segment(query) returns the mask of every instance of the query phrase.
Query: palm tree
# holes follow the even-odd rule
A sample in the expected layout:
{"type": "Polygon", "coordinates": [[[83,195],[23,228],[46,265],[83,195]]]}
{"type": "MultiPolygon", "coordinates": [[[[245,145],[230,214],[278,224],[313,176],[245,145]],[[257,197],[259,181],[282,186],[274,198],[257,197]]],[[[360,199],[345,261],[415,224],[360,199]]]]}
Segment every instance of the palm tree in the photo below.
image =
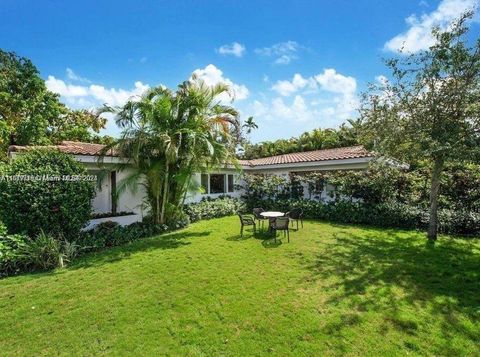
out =
{"type": "Polygon", "coordinates": [[[135,171],[119,184],[119,193],[127,187],[136,188],[139,180],[143,180],[147,195],[147,203],[150,209],[155,223],[163,224],[178,213],[184,202],[187,192],[192,186],[192,175],[196,172],[202,172],[229,163],[235,163],[236,133],[240,133],[240,125],[237,112],[233,107],[222,104],[218,99],[220,95],[229,91],[228,85],[220,84],[210,87],[201,80],[194,76],[189,80],[182,83],[175,92],[163,87],[158,87],[148,90],[137,100],[131,99],[121,108],[104,107],[101,111],[114,113],[117,124],[123,128],[121,138],[104,148],[104,153],[113,148],[124,161],[118,168],[122,170],[130,166],[135,171]]]}

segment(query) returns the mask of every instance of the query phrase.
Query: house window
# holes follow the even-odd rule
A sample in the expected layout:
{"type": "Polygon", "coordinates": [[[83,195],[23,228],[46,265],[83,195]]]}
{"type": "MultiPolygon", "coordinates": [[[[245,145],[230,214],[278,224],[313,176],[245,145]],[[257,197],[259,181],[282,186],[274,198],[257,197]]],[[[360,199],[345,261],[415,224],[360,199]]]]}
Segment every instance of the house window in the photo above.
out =
{"type": "Polygon", "coordinates": [[[211,174],[210,177],[210,193],[212,194],[221,193],[225,193],[225,175],[223,174],[211,174]]]}
{"type": "Polygon", "coordinates": [[[201,174],[201,185],[203,194],[216,194],[225,193],[230,192],[228,193],[234,192],[234,174],[201,174]]]}
{"type": "Polygon", "coordinates": [[[207,174],[201,174],[201,181],[202,193],[204,194],[208,194],[209,192],[208,182],[209,180],[209,175],[207,174]]]}
{"type": "Polygon", "coordinates": [[[228,192],[231,193],[229,192],[234,192],[234,176],[231,174],[230,174],[226,177],[228,177],[228,192]]]}

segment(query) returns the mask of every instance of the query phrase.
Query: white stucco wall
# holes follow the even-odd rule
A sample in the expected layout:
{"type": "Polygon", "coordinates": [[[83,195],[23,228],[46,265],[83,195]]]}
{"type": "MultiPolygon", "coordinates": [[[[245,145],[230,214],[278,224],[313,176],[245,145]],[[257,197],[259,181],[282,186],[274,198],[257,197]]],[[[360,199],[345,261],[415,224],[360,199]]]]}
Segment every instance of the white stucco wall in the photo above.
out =
{"type": "MultiPolygon", "coordinates": [[[[105,164],[101,166],[89,162],[86,166],[89,173],[97,175],[98,179],[96,191],[96,195],[92,203],[93,213],[106,213],[111,212],[112,206],[112,190],[109,172],[116,170],[116,183],[117,189],[124,179],[125,179],[132,173],[131,169],[117,171],[113,164],[105,164]],[[102,173],[103,169],[107,172],[102,173]]],[[[127,189],[119,195],[117,202],[117,212],[125,211],[143,215],[144,213],[141,204],[145,194],[144,187],[139,183],[134,190],[130,189],[127,189]]]]}

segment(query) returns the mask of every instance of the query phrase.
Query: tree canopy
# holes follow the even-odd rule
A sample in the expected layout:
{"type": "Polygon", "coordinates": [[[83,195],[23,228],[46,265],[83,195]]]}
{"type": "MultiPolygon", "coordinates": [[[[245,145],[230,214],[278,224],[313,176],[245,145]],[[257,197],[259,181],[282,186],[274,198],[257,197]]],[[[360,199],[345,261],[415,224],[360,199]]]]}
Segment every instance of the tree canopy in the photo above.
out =
{"type": "Polygon", "coordinates": [[[100,140],[95,136],[105,125],[105,119],[101,118],[86,110],[71,110],[59,101],[59,96],[47,89],[44,81],[40,76],[39,71],[31,61],[12,52],[6,52],[0,49],[0,159],[5,157],[8,146],[13,144],[24,145],[45,145],[55,143],[62,140],[80,140],[85,141],[100,140]]]}
{"type": "Polygon", "coordinates": [[[248,142],[244,143],[244,151],[240,156],[245,159],[252,159],[295,152],[299,152],[323,149],[327,149],[354,145],[358,144],[358,132],[360,128],[358,120],[348,120],[346,124],[342,124],[338,129],[323,129],[319,128],[311,131],[305,132],[298,137],[293,137],[289,139],[281,139],[273,141],[267,141],[256,144],[252,144],[248,142]]]}
{"type": "Polygon", "coordinates": [[[468,32],[467,20],[474,14],[469,12],[456,21],[446,30],[434,29],[433,34],[437,42],[427,50],[412,54],[408,54],[385,61],[391,72],[393,78],[378,85],[372,85],[369,92],[364,95],[361,113],[362,135],[366,140],[375,142],[375,149],[384,154],[408,161],[417,161],[422,160],[430,166],[431,172],[430,211],[430,223],[428,237],[433,240],[437,237],[437,214],[440,179],[445,166],[450,163],[461,162],[478,162],[480,151],[480,38],[472,46],[467,43],[466,33],[468,32]]]}
{"type": "Polygon", "coordinates": [[[152,88],[144,93],[139,100],[130,100],[123,107],[117,108],[104,107],[104,111],[115,113],[116,122],[123,128],[122,136],[104,149],[115,148],[127,164],[119,166],[120,170],[127,167],[135,169],[124,181],[120,183],[119,192],[129,186],[136,188],[138,180],[144,177],[147,196],[147,204],[156,223],[163,224],[172,220],[181,213],[186,194],[192,187],[192,177],[194,173],[201,172],[230,163],[235,163],[235,148],[241,138],[242,129],[238,113],[233,107],[222,104],[217,98],[222,94],[228,92],[228,86],[220,84],[211,87],[195,77],[178,85],[176,92],[163,87],[152,88]]]}

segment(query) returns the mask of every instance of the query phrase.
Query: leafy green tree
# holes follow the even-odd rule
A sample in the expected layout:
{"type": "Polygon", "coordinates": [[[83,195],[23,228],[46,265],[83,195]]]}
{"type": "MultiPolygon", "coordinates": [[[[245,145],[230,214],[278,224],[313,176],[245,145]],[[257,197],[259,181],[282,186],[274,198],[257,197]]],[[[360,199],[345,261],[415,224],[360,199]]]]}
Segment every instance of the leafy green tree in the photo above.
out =
{"type": "Polygon", "coordinates": [[[29,59],[17,56],[16,53],[0,51],[0,146],[4,155],[9,144],[49,144],[46,134],[46,129],[53,118],[57,118],[67,113],[65,106],[58,101],[58,96],[47,90],[44,81],[40,78],[38,70],[29,59]]]}
{"type": "Polygon", "coordinates": [[[102,139],[97,135],[101,129],[105,128],[106,119],[88,110],[82,109],[84,110],[71,110],[57,119],[60,120],[52,121],[48,129],[48,135],[51,141],[55,143],[65,140],[89,142],[99,142],[108,141],[108,138],[102,139]]]}
{"type": "Polygon", "coordinates": [[[55,143],[62,140],[75,140],[90,141],[95,138],[94,133],[98,133],[105,125],[105,120],[85,110],[72,111],[59,101],[59,96],[49,91],[34,64],[28,59],[11,52],[6,52],[0,49],[0,159],[5,158],[8,146],[13,144],[22,145],[43,145],[55,143]]]}
{"type": "MultiPolygon", "coordinates": [[[[119,186],[119,192],[128,187],[134,188],[139,180],[144,179],[147,193],[147,202],[156,223],[164,224],[179,214],[187,193],[192,187],[192,177],[195,172],[201,172],[235,161],[234,153],[241,133],[241,128],[237,111],[232,107],[221,104],[217,98],[224,93],[228,93],[228,86],[221,84],[212,87],[208,86],[200,79],[194,77],[190,80],[182,83],[175,92],[163,87],[156,87],[144,93],[140,99],[128,101],[122,108],[112,108],[106,107],[102,110],[115,113],[117,124],[123,128],[122,137],[104,149],[115,148],[121,157],[125,159],[126,165],[135,169],[119,186]]],[[[127,167],[123,164],[120,169],[127,167]]]]}
{"type": "Polygon", "coordinates": [[[376,141],[376,150],[402,160],[413,161],[426,160],[430,165],[430,219],[427,238],[436,241],[438,221],[437,217],[438,201],[441,178],[446,164],[460,162],[473,162],[479,160],[480,136],[480,42],[478,38],[472,47],[467,42],[467,21],[474,13],[468,12],[456,21],[445,32],[435,28],[432,32],[437,42],[427,50],[414,54],[388,60],[387,65],[391,69],[393,79],[380,85],[373,85],[370,91],[364,95],[361,111],[365,137],[370,141],[376,141]]]}

